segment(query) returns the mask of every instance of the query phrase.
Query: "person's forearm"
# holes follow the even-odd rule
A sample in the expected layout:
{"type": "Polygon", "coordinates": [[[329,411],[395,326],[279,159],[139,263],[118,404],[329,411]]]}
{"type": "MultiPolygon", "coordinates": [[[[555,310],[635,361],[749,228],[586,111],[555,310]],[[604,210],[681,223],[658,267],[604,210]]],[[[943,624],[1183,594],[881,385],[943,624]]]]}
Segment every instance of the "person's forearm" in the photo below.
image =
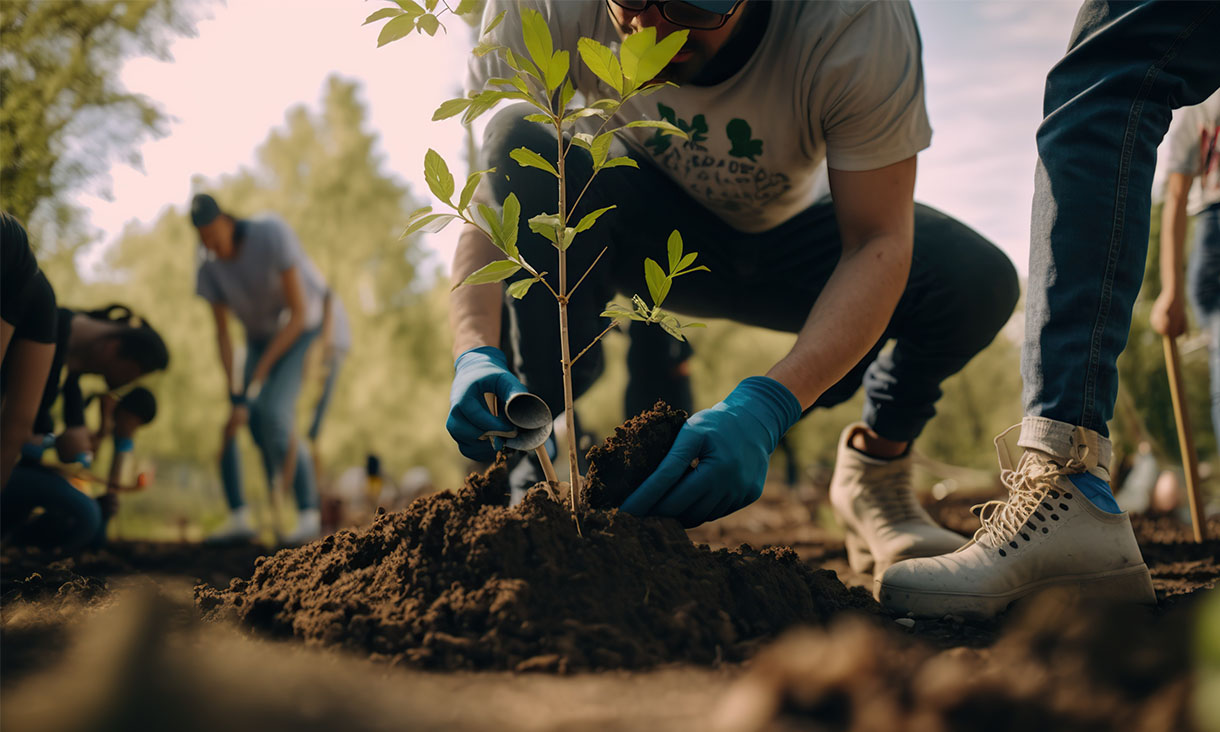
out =
{"type": "Polygon", "coordinates": [[[269,374],[272,367],[296,342],[304,331],[304,317],[295,313],[274,337],[264,352],[251,375],[251,381],[243,386],[247,391],[253,383],[262,384],[269,374]]]}
{"type": "Polygon", "coordinates": [[[883,334],[905,287],[911,265],[911,243],[894,236],[882,236],[870,240],[853,252],[844,254],[811,311],[790,352],[766,374],[783,384],[797,397],[803,409],[809,408],[820,395],[846,375],[869,351],[883,334]]]}
{"type": "Polygon", "coordinates": [[[1160,241],[1160,252],[1159,256],[1161,287],[1161,291],[1175,298],[1180,297],[1184,294],[1183,281],[1183,264],[1187,217],[1185,197],[1171,195],[1163,202],[1160,241]]]}
{"type": "Polygon", "coordinates": [[[218,338],[218,343],[220,359],[224,373],[227,391],[230,394],[238,393],[234,383],[233,362],[233,351],[231,341],[226,334],[218,338]]]}
{"type": "MultiPolygon", "coordinates": [[[[453,353],[455,357],[472,348],[489,345],[498,347],[500,342],[501,312],[503,286],[499,283],[482,285],[461,286],[450,293],[450,326],[454,338],[453,353]]],[[[459,283],[472,273],[489,263],[504,257],[475,226],[465,224],[460,237],[452,269],[453,284],[459,283]]]]}

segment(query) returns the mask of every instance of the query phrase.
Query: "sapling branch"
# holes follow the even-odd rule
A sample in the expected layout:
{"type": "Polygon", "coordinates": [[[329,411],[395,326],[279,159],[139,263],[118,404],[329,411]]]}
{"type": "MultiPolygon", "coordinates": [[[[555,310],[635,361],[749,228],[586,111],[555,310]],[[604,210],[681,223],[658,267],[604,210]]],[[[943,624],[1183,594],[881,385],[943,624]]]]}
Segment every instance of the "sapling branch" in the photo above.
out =
{"type": "Polygon", "coordinates": [[[583,355],[606,335],[617,326],[620,320],[616,319],[612,322],[570,361],[573,366],[579,358],[583,355]]]}
{"type": "Polygon", "coordinates": [[[608,249],[608,247],[603,247],[603,250],[598,255],[590,266],[573,287],[568,294],[568,298],[570,299],[577,289],[597,264],[608,249]]]}

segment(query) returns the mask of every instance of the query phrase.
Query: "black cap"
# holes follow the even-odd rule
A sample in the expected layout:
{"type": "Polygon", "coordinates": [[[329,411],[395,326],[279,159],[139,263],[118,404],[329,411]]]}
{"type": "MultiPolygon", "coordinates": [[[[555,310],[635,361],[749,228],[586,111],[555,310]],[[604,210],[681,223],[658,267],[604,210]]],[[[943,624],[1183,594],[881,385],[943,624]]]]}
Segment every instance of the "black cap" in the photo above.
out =
{"type": "Polygon", "coordinates": [[[196,194],[192,200],[190,215],[192,223],[196,228],[200,228],[209,224],[213,221],[221,214],[221,210],[214,198],[207,194],[196,194]]]}

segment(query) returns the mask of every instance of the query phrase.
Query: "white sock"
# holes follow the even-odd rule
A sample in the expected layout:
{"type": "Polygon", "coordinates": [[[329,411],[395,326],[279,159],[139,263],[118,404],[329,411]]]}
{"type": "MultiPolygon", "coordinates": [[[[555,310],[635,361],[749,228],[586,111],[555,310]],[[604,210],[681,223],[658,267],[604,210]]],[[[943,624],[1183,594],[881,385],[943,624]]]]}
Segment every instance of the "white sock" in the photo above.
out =
{"type": "Polygon", "coordinates": [[[250,510],[248,506],[242,506],[231,510],[229,521],[232,526],[245,529],[251,527],[250,510]]]}

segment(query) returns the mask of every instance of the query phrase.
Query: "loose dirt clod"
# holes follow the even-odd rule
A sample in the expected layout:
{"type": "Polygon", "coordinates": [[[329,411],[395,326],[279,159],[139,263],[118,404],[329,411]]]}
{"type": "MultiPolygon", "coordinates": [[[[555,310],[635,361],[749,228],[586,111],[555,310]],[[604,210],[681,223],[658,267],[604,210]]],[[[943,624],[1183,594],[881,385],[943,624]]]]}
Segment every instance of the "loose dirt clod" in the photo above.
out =
{"type": "MultiPolygon", "coordinates": [[[[229,618],[265,632],[343,648],[417,667],[564,671],[600,668],[639,668],[677,661],[705,664],[741,659],[758,643],[797,623],[822,623],[838,611],[876,607],[865,590],[847,590],[831,571],[808,569],[790,549],[715,551],[693,544],[675,520],[640,517],[597,509],[582,514],[580,535],[568,509],[535,487],[519,506],[507,507],[507,475],[501,462],[484,474],[471,476],[459,494],[441,493],[418,499],[402,512],[380,515],[368,529],[346,532],[260,560],[250,581],[234,580],[227,589],[196,587],[197,604],[209,618],[229,618]]],[[[630,467],[611,474],[604,459],[597,463],[602,476],[628,474],[630,467]]],[[[638,423],[616,436],[629,440],[638,423]]]]}
{"type": "Polygon", "coordinates": [[[666,455],[688,417],[685,411],[672,408],[662,401],[658,401],[651,409],[629,420],[601,445],[592,447],[587,454],[589,465],[586,494],[587,505],[595,509],[616,508],[647,478],[666,455]]]}

